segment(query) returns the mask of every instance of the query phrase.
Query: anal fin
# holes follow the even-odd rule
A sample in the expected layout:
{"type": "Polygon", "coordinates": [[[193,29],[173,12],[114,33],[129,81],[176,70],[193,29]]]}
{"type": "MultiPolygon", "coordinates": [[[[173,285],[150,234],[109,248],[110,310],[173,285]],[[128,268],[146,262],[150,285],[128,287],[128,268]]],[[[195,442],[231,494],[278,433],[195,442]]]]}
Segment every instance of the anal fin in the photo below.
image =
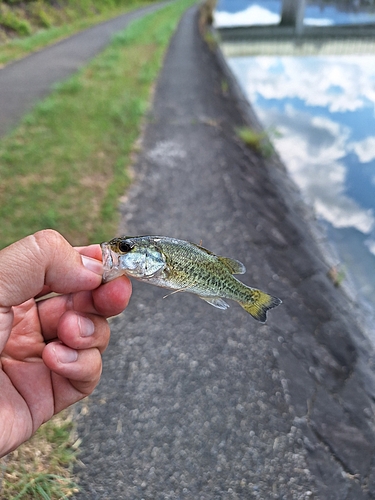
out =
{"type": "Polygon", "coordinates": [[[209,297],[199,296],[200,298],[213,306],[220,309],[224,310],[230,307],[224,300],[219,297],[209,297]]]}

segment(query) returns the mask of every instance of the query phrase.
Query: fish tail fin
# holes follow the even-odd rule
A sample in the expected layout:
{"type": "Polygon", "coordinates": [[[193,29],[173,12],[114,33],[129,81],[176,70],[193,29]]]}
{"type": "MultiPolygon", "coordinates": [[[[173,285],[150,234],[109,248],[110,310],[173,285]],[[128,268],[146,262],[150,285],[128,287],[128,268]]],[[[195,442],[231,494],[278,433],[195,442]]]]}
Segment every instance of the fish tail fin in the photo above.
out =
{"type": "Polygon", "coordinates": [[[267,311],[281,304],[282,301],[279,298],[275,297],[256,289],[250,289],[250,295],[249,299],[245,302],[239,302],[242,307],[253,317],[260,322],[265,323],[267,318],[267,311]]]}

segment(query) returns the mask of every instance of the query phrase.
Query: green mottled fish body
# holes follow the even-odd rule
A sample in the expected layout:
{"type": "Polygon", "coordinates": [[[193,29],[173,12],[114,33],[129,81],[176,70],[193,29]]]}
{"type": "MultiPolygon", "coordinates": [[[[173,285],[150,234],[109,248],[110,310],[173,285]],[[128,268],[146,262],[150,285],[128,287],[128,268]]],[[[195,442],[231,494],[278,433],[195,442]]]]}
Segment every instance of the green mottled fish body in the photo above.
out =
{"type": "Polygon", "coordinates": [[[108,281],[124,274],[155,285],[173,290],[177,292],[182,291],[193,293],[214,306],[223,309],[230,306],[222,299],[230,299],[238,302],[248,313],[261,322],[265,322],[267,310],[277,306],[281,303],[280,299],[267,294],[255,288],[249,287],[235,278],[232,274],[242,274],[246,271],[244,265],[237,260],[218,256],[198,245],[185,241],[172,238],[157,236],[147,236],[131,237],[125,236],[120,238],[115,238],[108,242],[102,243],[103,261],[104,269],[103,280],[108,281]]]}

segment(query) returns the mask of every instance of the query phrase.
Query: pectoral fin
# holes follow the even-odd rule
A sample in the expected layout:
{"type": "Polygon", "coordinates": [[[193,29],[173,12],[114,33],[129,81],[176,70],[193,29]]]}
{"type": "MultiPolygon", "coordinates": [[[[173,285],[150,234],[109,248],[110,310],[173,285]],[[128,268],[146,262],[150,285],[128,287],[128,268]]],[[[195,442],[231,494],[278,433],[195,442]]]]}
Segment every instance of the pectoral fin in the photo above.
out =
{"type": "Polygon", "coordinates": [[[209,297],[199,296],[200,298],[213,306],[220,309],[224,310],[228,308],[230,306],[224,300],[219,297],[209,297]]]}

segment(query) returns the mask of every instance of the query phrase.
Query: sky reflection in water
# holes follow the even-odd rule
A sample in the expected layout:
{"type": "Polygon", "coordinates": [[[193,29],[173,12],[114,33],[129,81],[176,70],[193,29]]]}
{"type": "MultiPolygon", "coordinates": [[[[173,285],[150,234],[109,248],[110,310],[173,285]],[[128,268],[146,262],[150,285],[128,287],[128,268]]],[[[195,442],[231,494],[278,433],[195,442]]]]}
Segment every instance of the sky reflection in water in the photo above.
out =
{"type": "Polygon", "coordinates": [[[214,17],[216,26],[232,26],[253,25],[276,24],[280,21],[281,4],[280,0],[267,0],[263,2],[250,0],[218,0],[214,17]]]}
{"type": "MultiPolygon", "coordinates": [[[[232,26],[276,24],[280,23],[281,4],[281,0],[218,0],[215,16],[215,24],[217,27],[224,26],[232,26]]],[[[354,6],[352,12],[340,10],[333,5],[329,5],[313,4],[309,2],[306,6],[304,24],[311,25],[325,26],[330,25],[341,25],[357,23],[368,23],[375,22],[375,12],[370,12],[354,10],[354,6]]]]}
{"type": "Polygon", "coordinates": [[[321,219],[326,222],[329,236],[337,245],[341,259],[353,273],[357,287],[375,307],[375,99],[375,56],[356,56],[297,57],[256,57],[230,58],[229,63],[263,124],[267,128],[276,128],[282,135],[273,141],[287,168],[321,219]]]}

